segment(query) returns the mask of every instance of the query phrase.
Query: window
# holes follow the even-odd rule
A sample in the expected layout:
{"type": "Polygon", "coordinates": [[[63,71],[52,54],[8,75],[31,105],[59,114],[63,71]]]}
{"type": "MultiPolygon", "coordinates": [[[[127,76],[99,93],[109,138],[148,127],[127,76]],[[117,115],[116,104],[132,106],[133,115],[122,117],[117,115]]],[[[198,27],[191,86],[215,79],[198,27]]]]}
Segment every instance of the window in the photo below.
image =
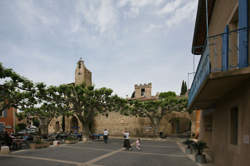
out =
{"type": "Polygon", "coordinates": [[[7,116],[7,109],[5,109],[1,112],[3,113],[0,113],[0,117],[6,118],[7,116]]]}
{"type": "Polygon", "coordinates": [[[142,88],[141,91],[141,96],[145,96],[145,88],[142,88]]]}
{"type": "Polygon", "coordinates": [[[238,109],[239,108],[235,107],[231,109],[230,114],[230,121],[231,119],[230,123],[231,121],[230,126],[231,124],[230,129],[231,138],[230,140],[231,144],[236,145],[238,144],[238,120],[239,116],[238,113],[238,109]]]}

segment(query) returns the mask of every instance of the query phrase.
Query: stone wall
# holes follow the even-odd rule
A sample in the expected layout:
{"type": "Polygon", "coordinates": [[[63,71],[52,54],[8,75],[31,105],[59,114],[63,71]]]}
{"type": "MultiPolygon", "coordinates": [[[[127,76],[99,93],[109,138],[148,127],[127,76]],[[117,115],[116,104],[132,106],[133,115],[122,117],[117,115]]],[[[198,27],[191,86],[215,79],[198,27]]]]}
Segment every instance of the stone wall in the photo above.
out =
{"type": "MultiPolygon", "coordinates": [[[[102,115],[100,114],[95,117],[94,125],[95,127],[95,133],[103,133],[103,129],[108,129],[111,136],[121,136],[125,129],[126,129],[130,132],[131,136],[153,136],[153,129],[152,129],[150,120],[148,118],[144,118],[131,116],[124,116],[117,112],[112,112],[107,115],[102,115]]],[[[163,119],[160,124],[159,132],[161,131],[165,135],[177,134],[176,133],[176,126],[175,121],[172,120],[175,119],[179,119],[178,132],[182,133],[188,130],[190,126],[190,115],[186,112],[184,113],[174,112],[166,115],[163,119]]],[[[56,132],[62,132],[61,123],[62,125],[62,117],[59,117],[52,120],[49,126],[49,132],[50,134],[56,132]],[[60,129],[56,131],[56,123],[59,122],[60,129]]],[[[65,132],[68,132],[73,131],[71,123],[72,117],[66,117],[65,120],[65,132]]],[[[78,119],[79,132],[81,132],[83,129],[82,125],[78,119]]]]}

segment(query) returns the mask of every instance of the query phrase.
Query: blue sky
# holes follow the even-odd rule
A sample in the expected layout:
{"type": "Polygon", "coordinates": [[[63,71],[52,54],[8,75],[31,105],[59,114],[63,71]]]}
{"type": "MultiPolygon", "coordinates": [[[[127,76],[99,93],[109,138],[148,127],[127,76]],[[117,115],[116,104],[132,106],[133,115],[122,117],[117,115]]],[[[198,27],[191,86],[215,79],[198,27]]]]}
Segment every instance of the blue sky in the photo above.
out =
{"type": "Polygon", "coordinates": [[[152,82],[152,87],[153,93],[167,91],[174,91],[180,94],[180,88],[182,80],[187,80],[189,72],[193,72],[193,58],[191,52],[191,47],[198,0],[80,0],[45,0],[41,1],[35,0],[0,0],[0,61],[5,67],[12,68],[17,72],[35,82],[44,82],[49,85],[58,85],[64,83],[70,83],[74,81],[74,73],[77,61],[82,57],[88,69],[92,71],[93,82],[97,88],[104,87],[112,88],[117,95],[124,97],[127,95],[131,95],[134,89],[134,84],[147,83],[152,82]]]}

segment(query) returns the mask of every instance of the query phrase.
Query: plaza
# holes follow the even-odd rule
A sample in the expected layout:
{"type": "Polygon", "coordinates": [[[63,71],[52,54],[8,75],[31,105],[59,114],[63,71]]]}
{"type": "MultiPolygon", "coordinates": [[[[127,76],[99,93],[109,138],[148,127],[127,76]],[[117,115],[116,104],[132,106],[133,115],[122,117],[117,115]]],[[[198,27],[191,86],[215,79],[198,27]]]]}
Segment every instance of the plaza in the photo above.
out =
{"type": "MultiPolygon", "coordinates": [[[[91,141],[84,143],[80,142],[76,144],[64,144],[57,146],[42,149],[32,150],[24,150],[13,152],[7,155],[1,154],[0,157],[0,161],[1,165],[8,166],[23,166],[21,165],[29,166],[33,165],[38,166],[47,165],[45,166],[50,166],[54,165],[59,166],[88,166],[128,166],[126,165],[135,166],[152,166],[150,165],[158,166],[163,165],[180,166],[194,166],[197,164],[187,157],[181,150],[179,146],[175,140],[154,141],[150,140],[142,140],[142,151],[137,151],[133,145],[133,151],[126,151],[122,148],[123,140],[121,139],[111,139],[108,144],[105,144],[101,141],[91,141]]],[[[135,142],[135,140],[131,140],[131,144],[135,142]]]]}

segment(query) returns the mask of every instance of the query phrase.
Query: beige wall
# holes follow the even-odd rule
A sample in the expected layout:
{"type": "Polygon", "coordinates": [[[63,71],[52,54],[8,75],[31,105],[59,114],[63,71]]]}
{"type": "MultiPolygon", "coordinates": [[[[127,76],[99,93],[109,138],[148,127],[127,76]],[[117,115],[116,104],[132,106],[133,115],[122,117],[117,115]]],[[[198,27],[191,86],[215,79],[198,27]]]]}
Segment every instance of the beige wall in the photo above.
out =
{"type": "MultiPolygon", "coordinates": [[[[62,125],[62,116],[60,116],[60,117],[52,119],[48,127],[48,132],[49,134],[59,132],[63,132],[62,127],[61,129],[62,125]],[[60,128],[58,132],[56,129],[56,122],[60,122],[59,123],[60,128]]],[[[72,132],[72,125],[71,123],[72,117],[65,117],[65,132],[68,132],[68,134],[71,130],[72,132]]],[[[78,122],[79,131],[80,133],[83,129],[83,127],[79,119],[75,116],[77,118],[78,122]]]]}
{"type": "MultiPolygon", "coordinates": [[[[209,26],[209,36],[215,35],[223,33],[226,26],[228,24],[231,22],[233,15],[234,12],[238,2],[238,0],[227,0],[227,3],[225,3],[225,0],[216,0],[215,3],[209,26]]],[[[218,36],[218,37],[210,39],[209,41],[210,47],[210,58],[212,71],[218,71],[218,69],[221,69],[222,58],[222,40],[221,36],[218,36]]],[[[230,52],[230,56],[229,59],[230,65],[237,65],[237,57],[236,46],[235,48],[237,42],[236,41],[232,42],[232,40],[236,40],[235,39],[234,33],[230,38],[230,42],[235,46],[230,47],[232,48],[232,52],[230,52]]],[[[234,26],[230,26],[230,30],[233,30],[238,28],[234,26]]]]}
{"type": "MultiPolygon", "coordinates": [[[[124,116],[117,112],[111,112],[108,116],[99,114],[95,119],[94,123],[95,129],[95,133],[103,133],[103,129],[108,129],[111,136],[121,136],[125,129],[126,129],[130,132],[131,136],[151,136],[153,135],[153,131],[152,129],[150,120],[148,118],[144,118],[131,116],[124,116]]],[[[181,133],[187,131],[189,128],[190,123],[189,119],[191,119],[190,115],[186,112],[182,113],[178,112],[174,112],[166,115],[160,123],[159,132],[161,131],[162,132],[166,135],[176,134],[175,124],[171,123],[171,119],[175,118],[179,118],[180,119],[179,126],[179,132],[181,133]]],[[[56,131],[56,122],[58,121],[61,127],[62,122],[62,117],[59,117],[54,119],[50,122],[49,129],[49,134],[57,132],[62,132],[62,128],[58,131],[56,131]]],[[[71,121],[72,117],[66,117],[65,120],[65,132],[70,132],[71,130],[71,121]]],[[[79,120],[78,119],[79,132],[83,131],[83,127],[81,124],[79,120]]]]}
{"type": "MultiPolygon", "coordinates": [[[[120,136],[123,132],[125,128],[129,130],[130,134],[133,136],[152,136],[153,132],[151,127],[151,123],[149,119],[147,118],[142,118],[138,117],[138,118],[131,116],[124,116],[119,113],[115,112],[111,112],[108,117],[104,115],[98,115],[96,118],[95,122],[96,132],[98,133],[102,133],[105,128],[109,130],[110,134],[116,136],[120,136]]],[[[189,129],[189,123],[190,115],[186,112],[184,113],[174,112],[166,115],[160,123],[160,126],[159,131],[163,132],[163,133],[168,135],[173,134],[174,130],[172,125],[169,121],[173,118],[180,118],[179,132],[183,132],[189,129]]]]}
{"type": "Polygon", "coordinates": [[[215,164],[219,166],[223,165],[232,166],[249,166],[250,160],[249,156],[250,152],[250,144],[246,142],[250,140],[249,139],[244,142],[244,138],[249,138],[250,134],[250,81],[246,81],[244,86],[240,88],[236,89],[226,96],[220,101],[217,104],[214,112],[208,115],[202,117],[201,131],[200,138],[208,143],[209,147],[212,152],[215,164]],[[238,145],[232,145],[230,142],[230,133],[231,135],[230,126],[231,122],[230,121],[230,110],[237,105],[239,110],[238,137],[238,145]],[[204,123],[207,123],[209,121],[207,117],[212,116],[212,128],[211,132],[205,131],[204,128],[204,123]]]}

